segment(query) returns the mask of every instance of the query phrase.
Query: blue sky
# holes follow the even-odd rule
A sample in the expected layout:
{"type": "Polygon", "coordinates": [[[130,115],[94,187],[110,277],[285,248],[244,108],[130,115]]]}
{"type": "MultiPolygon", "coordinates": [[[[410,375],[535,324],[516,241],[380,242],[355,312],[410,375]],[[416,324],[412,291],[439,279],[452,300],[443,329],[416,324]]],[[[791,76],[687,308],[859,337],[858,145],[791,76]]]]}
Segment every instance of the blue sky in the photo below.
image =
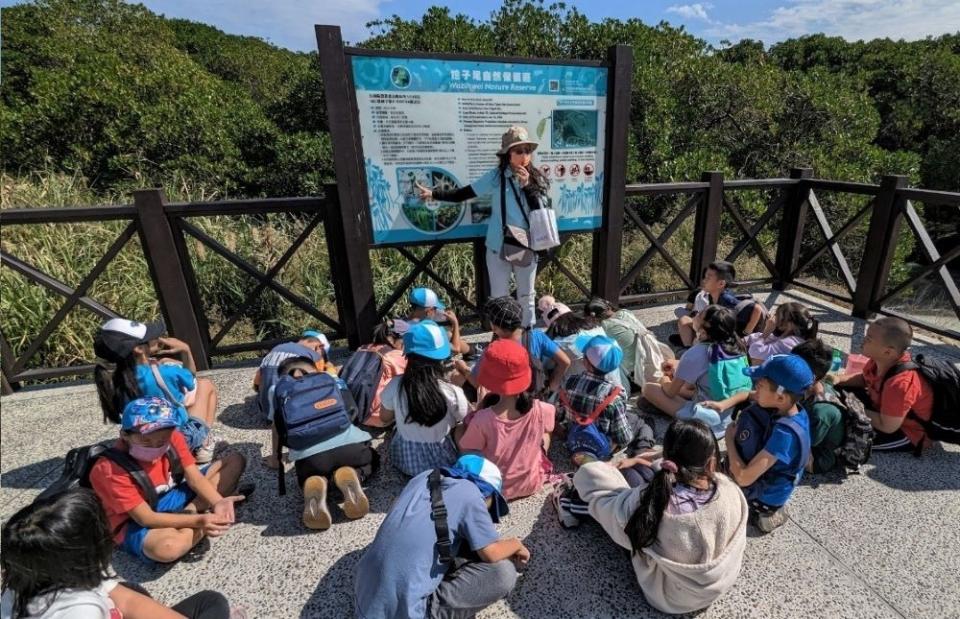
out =
{"type": "MultiPolygon", "coordinates": [[[[735,41],[744,38],[760,39],[767,43],[818,32],[841,36],[851,40],[885,37],[912,40],[960,31],[960,0],[722,0],[690,2],[653,0],[614,2],[607,0],[567,1],[594,21],[609,17],[622,19],[636,17],[650,24],[667,21],[715,44],[724,39],[735,41]]],[[[408,19],[421,17],[427,7],[443,3],[436,0],[147,0],[142,3],[157,13],[211,24],[229,33],[257,36],[283,47],[304,51],[316,49],[312,24],[319,23],[340,25],[348,42],[359,42],[370,34],[364,23],[395,14],[408,19]]],[[[453,13],[462,13],[483,21],[501,4],[500,0],[466,0],[447,4],[453,13]]],[[[15,0],[0,0],[0,7],[16,4],[15,0]]]]}

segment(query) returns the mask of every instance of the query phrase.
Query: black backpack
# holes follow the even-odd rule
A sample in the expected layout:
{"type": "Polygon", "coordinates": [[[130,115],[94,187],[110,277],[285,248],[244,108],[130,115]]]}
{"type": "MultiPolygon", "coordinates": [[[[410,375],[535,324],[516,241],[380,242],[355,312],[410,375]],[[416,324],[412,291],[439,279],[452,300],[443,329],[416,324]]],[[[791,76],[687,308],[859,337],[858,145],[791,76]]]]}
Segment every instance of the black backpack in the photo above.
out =
{"type": "Polygon", "coordinates": [[[890,369],[884,377],[884,382],[897,374],[916,369],[933,390],[933,409],[929,420],[920,419],[912,410],[907,415],[922,425],[928,438],[932,440],[956,444],[960,444],[960,371],[951,363],[937,359],[927,359],[921,354],[917,354],[913,361],[898,364],[890,369]]]}
{"type": "MultiPolygon", "coordinates": [[[[145,498],[152,509],[156,508],[158,497],[155,487],[149,477],[137,461],[128,454],[104,443],[100,443],[71,449],[66,455],[61,477],[37,496],[35,500],[43,500],[76,486],[91,488],[90,474],[97,461],[102,457],[109,459],[128,472],[143,492],[145,498]]],[[[175,485],[181,483],[184,479],[182,462],[172,445],[165,455],[169,460],[175,485]]]]}
{"type": "Polygon", "coordinates": [[[356,422],[361,424],[366,422],[370,415],[372,403],[381,377],[383,366],[383,358],[379,352],[372,350],[357,350],[339,370],[339,377],[346,385],[355,402],[358,413],[356,422]]]}
{"type": "Polygon", "coordinates": [[[838,462],[843,465],[847,473],[859,473],[861,465],[867,463],[871,457],[875,431],[869,418],[866,414],[865,404],[853,390],[838,390],[836,395],[826,393],[804,403],[805,407],[821,401],[830,403],[840,410],[844,426],[844,437],[843,442],[836,451],[838,462]]]}

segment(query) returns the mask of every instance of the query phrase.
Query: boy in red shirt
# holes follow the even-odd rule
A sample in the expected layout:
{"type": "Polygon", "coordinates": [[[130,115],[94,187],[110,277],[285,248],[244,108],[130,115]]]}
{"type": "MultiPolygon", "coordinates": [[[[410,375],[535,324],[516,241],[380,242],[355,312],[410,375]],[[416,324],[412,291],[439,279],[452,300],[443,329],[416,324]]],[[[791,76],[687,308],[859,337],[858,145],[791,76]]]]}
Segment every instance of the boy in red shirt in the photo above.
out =
{"type": "Polygon", "coordinates": [[[839,388],[866,389],[869,401],[864,402],[876,434],[873,445],[873,450],[914,452],[919,451],[927,441],[923,427],[913,416],[925,421],[930,419],[933,405],[933,390],[917,370],[904,371],[884,380],[888,372],[898,364],[911,361],[911,355],[907,350],[912,340],[912,328],[906,321],[895,317],[882,317],[871,323],[867,330],[862,347],[862,354],[870,359],[860,373],[848,376],[834,385],[839,388]]]}
{"type": "Polygon", "coordinates": [[[121,422],[121,434],[114,448],[129,455],[143,470],[155,489],[158,499],[155,507],[151,507],[141,487],[123,467],[106,457],[101,457],[92,468],[90,475],[91,485],[103,505],[115,542],[128,552],[146,562],[169,563],[181,558],[206,535],[222,536],[234,521],[234,503],[243,500],[244,496],[231,496],[245,467],[245,459],[239,453],[232,453],[201,468],[197,466],[182,434],[178,431],[175,412],[166,400],[154,397],[134,399],[124,407],[121,422]],[[172,446],[183,468],[183,481],[175,481],[168,451],[172,446]]]}

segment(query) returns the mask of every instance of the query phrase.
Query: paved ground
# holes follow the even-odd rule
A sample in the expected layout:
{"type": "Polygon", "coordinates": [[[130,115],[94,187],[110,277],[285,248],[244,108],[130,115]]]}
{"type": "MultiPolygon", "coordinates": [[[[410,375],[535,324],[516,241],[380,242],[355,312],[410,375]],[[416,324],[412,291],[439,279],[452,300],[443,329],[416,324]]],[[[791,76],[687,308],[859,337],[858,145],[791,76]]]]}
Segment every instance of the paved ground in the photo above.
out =
{"type": "MultiPolygon", "coordinates": [[[[790,522],[773,534],[749,539],[744,569],[736,586],[700,616],[707,618],[745,617],[784,618],[811,617],[960,617],[960,446],[935,447],[921,460],[908,455],[877,455],[860,476],[808,478],[793,496],[790,522]]],[[[261,618],[351,617],[352,574],[356,563],[404,481],[388,467],[370,484],[371,514],[363,520],[349,522],[335,509],[336,524],[327,532],[309,532],[300,525],[301,501],[298,491],[278,498],[274,474],[259,464],[269,437],[248,406],[251,369],[210,371],[221,392],[220,432],[251,461],[247,475],[260,485],[232,530],[203,551],[169,568],[146,568],[117,553],[114,566],[124,579],[141,582],[160,599],[170,604],[201,588],[217,588],[261,618]]],[[[503,534],[520,536],[532,551],[532,560],[511,598],[486,612],[483,617],[660,617],[644,602],[626,557],[594,525],[566,532],[559,525],[544,493],[514,503],[501,528],[503,534]]],[[[0,481],[0,517],[7,518],[59,475],[63,454],[71,447],[116,436],[116,428],[102,425],[94,388],[88,385],[19,393],[2,399],[2,477],[0,481]]],[[[826,303],[797,294],[820,314],[822,335],[831,345],[857,350],[866,326],[843,315],[826,303]]],[[[640,317],[665,338],[671,327],[672,306],[644,309],[640,317]]],[[[917,350],[960,359],[957,343],[919,337],[917,350]]],[[[794,295],[774,294],[767,301],[770,306],[794,295]]],[[[288,488],[295,486],[294,473],[288,472],[288,488]]]]}

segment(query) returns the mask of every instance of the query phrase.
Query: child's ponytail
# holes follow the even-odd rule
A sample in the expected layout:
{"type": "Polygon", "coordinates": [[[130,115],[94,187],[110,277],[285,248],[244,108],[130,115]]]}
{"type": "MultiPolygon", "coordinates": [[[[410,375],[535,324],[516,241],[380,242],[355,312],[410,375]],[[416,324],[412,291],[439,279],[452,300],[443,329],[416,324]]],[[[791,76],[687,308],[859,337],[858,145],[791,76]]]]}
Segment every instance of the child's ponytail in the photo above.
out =
{"type": "Polygon", "coordinates": [[[819,322],[812,314],[808,308],[799,302],[788,302],[777,307],[777,323],[789,322],[794,326],[795,330],[793,334],[799,337],[805,341],[815,339],[818,334],[819,322]]]}
{"type": "Polygon", "coordinates": [[[94,378],[105,423],[109,421],[116,424],[120,424],[122,411],[127,402],[140,397],[140,391],[135,372],[136,360],[131,356],[114,365],[99,358],[94,370],[94,378]]]}
{"type": "Polygon", "coordinates": [[[703,315],[702,323],[708,342],[718,345],[727,355],[735,355],[746,354],[747,350],[745,344],[738,334],[737,329],[737,319],[735,314],[732,310],[722,306],[714,304],[707,307],[703,315]]]}
{"type": "Polygon", "coordinates": [[[676,420],[669,426],[664,439],[663,459],[660,469],[642,493],[639,505],[626,525],[625,531],[631,542],[632,549],[636,553],[656,542],[660,523],[672,497],[675,483],[690,483],[709,475],[708,466],[711,458],[719,458],[719,448],[712,430],[702,422],[694,420],[688,421],[676,420]]]}

